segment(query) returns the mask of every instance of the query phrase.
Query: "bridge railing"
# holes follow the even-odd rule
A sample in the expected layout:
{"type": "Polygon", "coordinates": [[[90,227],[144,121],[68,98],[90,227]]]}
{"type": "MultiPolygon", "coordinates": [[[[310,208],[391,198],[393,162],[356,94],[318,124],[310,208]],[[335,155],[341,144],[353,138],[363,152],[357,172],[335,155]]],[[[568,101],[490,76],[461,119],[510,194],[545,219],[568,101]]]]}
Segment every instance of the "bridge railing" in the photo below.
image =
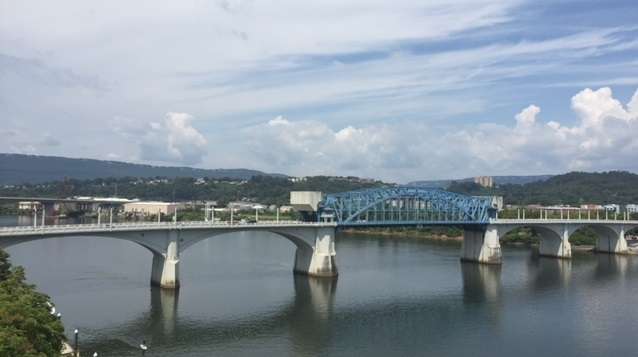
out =
{"type": "Polygon", "coordinates": [[[63,231],[73,231],[114,229],[149,228],[178,228],[182,227],[186,228],[227,227],[237,227],[248,226],[252,227],[267,226],[275,226],[280,225],[284,226],[297,225],[316,225],[321,226],[327,224],[322,222],[307,222],[292,220],[287,220],[271,221],[266,221],[251,222],[209,221],[193,221],[171,222],[135,222],[113,223],[68,224],[62,225],[16,226],[12,226],[0,227],[0,233],[5,232],[63,231]]]}

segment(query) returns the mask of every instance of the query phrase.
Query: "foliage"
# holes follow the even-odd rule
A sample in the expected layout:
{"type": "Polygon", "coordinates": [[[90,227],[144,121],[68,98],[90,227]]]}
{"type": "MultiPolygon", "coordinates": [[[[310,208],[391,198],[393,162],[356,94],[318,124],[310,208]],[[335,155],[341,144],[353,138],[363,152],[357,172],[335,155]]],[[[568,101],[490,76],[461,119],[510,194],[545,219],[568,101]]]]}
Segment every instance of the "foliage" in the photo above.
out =
{"type": "Polygon", "coordinates": [[[154,166],[113,161],[86,159],[66,158],[62,157],[0,153],[0,184],[8,184],[39,183],[57,180],[62,180],[67,177],[84,180],[105,177],[154,177],[158,176],[167,177],[206,177],[240,179],[246,179],[259,175],[268,175],[260,171],[244,169],[202,169],[186,167],[176,167],[154,166]]]}
{"type": "Polygon", "coordinates": [[[606,204],[610,203],[623,204],[638,203],[638,175],[629,172],[619,171],[611,171],[599,173],[573,172],[562,175],[554,176],[544,181],[534,182],[521,185],[511,184],[503,185],[493,188],[485,188],[472,182],[452,182],[448,189],[454,192],[475,195],[503,195],[505,203],[523,205],[531,204],[554,205],[563,204],[577,206],[581,204],[606,204]]]}
{"type": "Polygon", "coordinates": [[[246,181],[226,179],[222,180],[207,178],[200,180],[188,177],[171,178],[159,177],[148,179],[143,179],[131,177],[82,180],[71,179],[62,181],[55,181],[44,184],[28,184],[17,186],[0,188],[0,196],[34,196],[57,197],[84,196],[114,196],[152,200],[184,201],[199,200],[215,200],[220,207],[231,201],[249,201],[267,204],[285,205],[289,203],[289,192],[310,190],[328,193],[352,190],[384,185],[381,181],[363,180],[351,177],[333,177],[323,176],[309,177],[299,182],[292,182],[286,178],[267,176],[256,176],[246,181]]]}
{"type": "Polygon", "coordinates": [[[7,357],[32,357],[59,356],[64,338],[64,329],[59,319],[50,313],[49,302],[49,297],[36,291],[34,286],[26,283],[24,271],[21,267],[12,268],[6,252],[0,250],[0,356],[7,357]]]}

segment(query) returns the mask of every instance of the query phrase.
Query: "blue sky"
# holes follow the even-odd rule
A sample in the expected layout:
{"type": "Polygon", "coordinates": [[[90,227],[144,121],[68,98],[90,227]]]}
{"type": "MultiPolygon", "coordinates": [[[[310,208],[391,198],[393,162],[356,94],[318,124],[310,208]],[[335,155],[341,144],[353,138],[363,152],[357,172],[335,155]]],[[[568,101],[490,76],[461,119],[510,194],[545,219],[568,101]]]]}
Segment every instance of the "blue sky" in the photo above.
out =
{"type": "Polygon", "coordinates": [[[295,175],[354,175],[401,182],[419,179],[459,178],[468,176],[560,173],[572,170],[638,170],[638,4],[634,1],[504,1],[486,0],[434,1],[323,1],[308,3],[289,0],[275,1],[111,1],[103,4],[83,1],[32,2],[1,1],[0,11],[0,151],[120,160],[165,165],[187,165],[210,168],[246,167],[295,175]]]}

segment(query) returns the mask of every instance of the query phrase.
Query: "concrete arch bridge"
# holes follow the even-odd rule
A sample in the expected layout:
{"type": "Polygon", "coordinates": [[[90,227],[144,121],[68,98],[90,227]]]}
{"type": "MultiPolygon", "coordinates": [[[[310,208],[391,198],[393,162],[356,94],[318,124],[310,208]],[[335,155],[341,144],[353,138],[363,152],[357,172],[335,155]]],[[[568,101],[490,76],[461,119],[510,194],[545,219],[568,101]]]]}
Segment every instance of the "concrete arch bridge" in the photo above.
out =
{"type": "Polygon", "coordinates": [[[153,255],[151,274],[151,284],[167,288],[178,288],[180,284],[179,277],[179,265],[181,253],[196,243],[219,235],[245,231],[256,231],[270,233],[288,240],[296,246],[294,261],[294,272],[319,277],[333,277],[337,275],[334,240],[335,223],[321,223],[287,222],[283,221],[249,224],[239,224],[199,222],[98,224],[59,225],[40,227],[10,227],[0,228],[0,248],[5,248],[22,243],[37,240],[64,237],[96,237],[122,239],[136,243],[148,249],[153,255]]]}
{"type": "Polygon", "coordinates": [[[499,264],[502,260],[500,240],[507,232],[520,227],[533,227],[540,235],[540,254],[564,259],[572,257],[569,237],[577,230],[586,226],[591,226],[598,235],[597,251],[621,254],[629,252],[624,233],[638,226],[638,220],[628,220],[626,214],[622,220],[579,219],[499,219],[490,198],[467,196],[433,188],[407,187],[385,187],[327,195],[319,204],[317,214],[321,222],[259,222],[252,224],[239,224],[231,222],[211,222],[138,223],[40,226],[36,227],[0,227],[0,249],[27,241],[70,236],[89,236],[122,239],[137,243],[153,253],[151,283],[166,288],[176,288],[180,285],[179,276],[180,254],[197,242],[223,234],[241,231],[256,231],[272,233],[293,243],[296,247],[293,270],[297,273],[323,277],[336,277],[338,272],[336,264],[335,233],[337,229],[353,227],[439,226],[456,226],[465,230],[460,259],[481,263],[499,264]]]}

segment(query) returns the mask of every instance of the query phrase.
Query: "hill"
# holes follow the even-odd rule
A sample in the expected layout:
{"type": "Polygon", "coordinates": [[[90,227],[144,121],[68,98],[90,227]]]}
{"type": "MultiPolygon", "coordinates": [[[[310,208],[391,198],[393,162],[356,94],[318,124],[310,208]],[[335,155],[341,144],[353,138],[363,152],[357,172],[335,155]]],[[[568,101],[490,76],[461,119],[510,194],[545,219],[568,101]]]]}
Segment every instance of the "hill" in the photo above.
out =
{"type": "MultiPolygon", "coordinates": [[[[522,175],[518,176],[493,176],[494,182],[497,185],[515,184],[520,185],[535,182],[544,181],[552,177],[552,175],[522,175]]],[[[473,178],[465,178],[457,180],[448,179],[444,180],[421,180],[408,183],[411,186],[419,186],[434,187],[447,188],[454,182],[473,182],[473,178]]]]}
{"type": "Polygon", "coordinates": [[[638,174],[622,171],[611,171],[598,173],[576,172],[553,176],[544,181],[533,182],[521,185],[512,184],[500,185],[491,189],[484,188],[472,182],[453,182],[448,189],[455,192],[470,194],[494,194],[504,196],[505,203],[514,204],[542,204],[547,205],[562,204],[577,205],[589,203],[602,204],[614,203],[619,204],[638,204],[638,174]]]}
{"type": "Polygon", "coordinates": [[[246,180],[256,176],[276,176],[285,177],[285,175],[269,174],[257,170],[241,169],[203,169],[187,167],[181,167],[155,166],[114,161],[108,161],[89,159],[80,159],[50,156],[44,156],[0,153],[0,185],[10,185],[30,183],[41,183],[61,180],[68,178],[84,180],[89,179],[112,177],[193,177],[226,178],[246,180]]]}

